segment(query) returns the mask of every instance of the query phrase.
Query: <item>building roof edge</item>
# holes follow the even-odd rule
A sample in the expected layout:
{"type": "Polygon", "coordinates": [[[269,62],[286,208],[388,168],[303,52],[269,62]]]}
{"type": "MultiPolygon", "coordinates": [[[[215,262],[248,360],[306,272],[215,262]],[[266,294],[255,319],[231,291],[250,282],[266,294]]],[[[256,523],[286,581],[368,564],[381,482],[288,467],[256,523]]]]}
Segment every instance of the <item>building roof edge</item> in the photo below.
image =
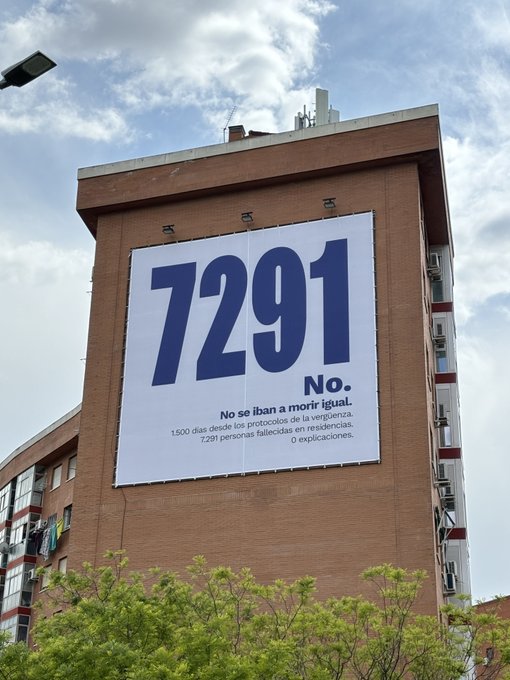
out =
{"type": "Polygon", "coordinates": [[[203,158],[212,156],[238,152],[256,148],[260,148],[362,129],[375,127],[440,115],[437,103],[429,105],[359,118],[297,130],[252,137],[247,137],[241,140],[138,158],[82,168],[78,170],[78,180],[125,172],[131,172],[136,170],[203,158]]]}
{"type": "Polygon", "coordinates": [[[71,419],[80,412],[81,408],[81,403],[80,403],[70,411],[18,447],[10,454],[5,459],[0,462],[0,470],[7,466],[14,459],[36,443],[71,419]]]}

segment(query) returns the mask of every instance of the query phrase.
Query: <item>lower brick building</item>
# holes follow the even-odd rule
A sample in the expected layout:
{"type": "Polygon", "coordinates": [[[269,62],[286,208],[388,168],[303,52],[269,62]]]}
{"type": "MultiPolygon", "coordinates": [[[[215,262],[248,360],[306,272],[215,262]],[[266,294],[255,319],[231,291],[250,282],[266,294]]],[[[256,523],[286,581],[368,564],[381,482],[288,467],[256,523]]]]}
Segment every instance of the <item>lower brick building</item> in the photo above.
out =
{"type": "Polygon", "coordinates": [[[22,639],[29,624],[32,603],[44,585],[32,571],[37,564],[58,570],[101,561],[106,549],[125,549],[135,570],[154,565],[182,572],[196,554],[204,554],[210,563],[251,567],[260,580],[316,575],[320,596],[359,592],[361,570],[385,562],[430,573],[419,604],[423,612],[435,612],[445,599],[470,590],[453,314],[452,246],[437,107],[431,106],[273,134],[248,133],[236,125],[228,143],[80,170],[77,209],[97,242],[83,405],[7,457],[0,469],[3,592],[0,624],[22,639]]]}
{"type": "Polygon", "coordinates": [[[72,518],[74,482],[77,470],[77,452],[80,418],[80,408],[78,407],[17,449],[2,462],[0,472],[1,485],[0,498],[0,554],[1,604],[0,627],[10,632],[14,640],[26,640],[32,617],[32,606],[40,591],[44,589],[46,579],[39,580],[36,570],[39,566],[66,571],[70,552],[69,543],[72,518]]]}

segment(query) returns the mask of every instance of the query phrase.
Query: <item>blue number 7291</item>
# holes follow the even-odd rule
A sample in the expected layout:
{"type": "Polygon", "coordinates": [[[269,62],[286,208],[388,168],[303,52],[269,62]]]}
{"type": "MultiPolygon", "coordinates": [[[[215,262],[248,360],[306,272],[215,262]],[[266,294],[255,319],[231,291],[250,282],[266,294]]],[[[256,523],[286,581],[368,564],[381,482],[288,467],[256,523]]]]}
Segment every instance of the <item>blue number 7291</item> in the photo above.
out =
{"type": "MultiPolygon", "coordinates": [[[[305,338],[307,317],[307,280],[301,259],[295,251],[287,247],[276,247],[263,254],[255,266],[251,283],[251,305],[255,318],[261,325],[274,327],[279,323],[279,334],[272,330],[253,333],[253,353],[260,367],[269,372],[283,372],[294,364],[300,355],[305,338]]],[[[201,298],[221,296],[215,316],[197,359],[196,380],[204,380],[245,374],[246,362],[246,349],[226,352],[225,348],[244,302],[248,288],[248,277],[245,263],[235,255],[225,255],[214,259],[207,265],[201,277],[199,292],[201,298]]],[[[323,295],[323,365],[348,362],[350,354],[349,338],[348,267],[347,239],[326,241],[322,256],[310,264],[310,279],[322,279],[323,295]]],[[[186,335],[186,331],[196,282],[196,262],[190,262],[153,268],[151,290],[170,288],[171,293],[152,383],[155,386],[175,383],[186,335]]]]}

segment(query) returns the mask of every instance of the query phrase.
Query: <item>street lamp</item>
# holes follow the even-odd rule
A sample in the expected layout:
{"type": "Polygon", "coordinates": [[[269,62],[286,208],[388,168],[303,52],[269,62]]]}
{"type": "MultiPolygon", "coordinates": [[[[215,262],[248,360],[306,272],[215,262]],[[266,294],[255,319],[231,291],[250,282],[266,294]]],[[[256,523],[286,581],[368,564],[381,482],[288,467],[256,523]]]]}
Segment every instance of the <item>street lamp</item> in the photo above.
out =
{"type": "Polygon", "coordinates": [[[9,67],[1,72],[2,80],[0,80],[0,89],[4,89],[10,86],[20,87],[30,82],[56,66],[56,63],[41,52],[37,51],[23,60],[9,67]]]}

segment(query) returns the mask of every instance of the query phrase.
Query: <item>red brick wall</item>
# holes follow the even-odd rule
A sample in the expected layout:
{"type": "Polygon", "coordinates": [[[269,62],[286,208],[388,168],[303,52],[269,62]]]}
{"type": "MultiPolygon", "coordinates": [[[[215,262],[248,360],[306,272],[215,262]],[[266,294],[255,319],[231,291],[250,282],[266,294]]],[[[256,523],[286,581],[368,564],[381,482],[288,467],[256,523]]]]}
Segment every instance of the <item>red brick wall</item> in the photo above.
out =
{"type": "MultiPolygon", "coordinates": [[[[64,508],[73,504],[74,488],[75,479],[68,479],[69,459],[77,454],[76,449],[72,449],[50,463],[47,468],[47,484],[43,499],[43,505],[42,518],[47,520],[51,516],[56,514],[58,520],[63,517],[64,508]],[[62,466],[61,482],[58,487],[52,489],[52,479],[53,471],[58,465],[62,466]]],[[[37,567],[43,566],[48,569],[58,569],[60,560],[69,556],[69,543],[73,525],[71,520],[71,528],[64,530],[57,543],[57,549],[45,560],[40,554],[37,559],[37,567]]],[[[34,588],[33,603],[38,599],[43,585],[41,578],[34,588]]]]}
{"type": "MultiPolygon", "coordinates": [[[[150,203],[156,188],[149,182],[151,170],[82,181],[81,208],[104,202],[116,202],[117,210],[99,216],[90,329],[79,450],[80,473],[75,484],[74,521],[70,544],[73,566],[94,555],[98,562],[106,549],[126,548],[134,569],[157,565],[182,571],[195,554],[204,554],[212,564],[249,565],[260,579],[294,578],[307,573],[317,576],[321,596],[360,592],[359,573],[368,566],[388,562],[411,568],[426,568],[431,576],[422,598],[423,611],[436,611],[440,588],[435,557],[429,430],[432,397],[427,385],[425,355],[427,314],[424,310],[423,279],[424,247],[421,239],[418,165],[413,162],[364,169],[320,172],[320,155],[333,159],[330,139],[324,138],[291,150],[285,146],[215,158],[214,164],[225,183],[220,193],[198,191],[213,163],[208,159],[195,160],[184,168],[160,167],[152,173],[169,184],[173,175],[181,189],[157,206],[150,203]],[[381,428],[381,464],[281,473],[112,489],[114,470],[130,248],[169,241],[161,232],[162,224],[173,223],[179,240],[243,230],[240,213],[253,210],[254,228],[329,217],[321,204],[324,196],[336,196],[337,214],[375,210],[378,345],[381,428]],[[307,177],[292,178],[288,162],[289,152],[298,158],[302,147],[303,158],[313,152],[316,166],[307,177]],[[246,183],[229,191],[224,187],[232,180],[240,163],[247,175],[246,183]],[[142,196],[147,190],[147,204],[134,208],[122,207],[133,195],[142,196]],[[247,181],[250,175],[279,174],[278,183],[247,181]]],[[[349,155],[370,158],[372,134],[349,139],[349,155]]],[[[342,148],[336,150],[340,164],[342,148]]]]}

